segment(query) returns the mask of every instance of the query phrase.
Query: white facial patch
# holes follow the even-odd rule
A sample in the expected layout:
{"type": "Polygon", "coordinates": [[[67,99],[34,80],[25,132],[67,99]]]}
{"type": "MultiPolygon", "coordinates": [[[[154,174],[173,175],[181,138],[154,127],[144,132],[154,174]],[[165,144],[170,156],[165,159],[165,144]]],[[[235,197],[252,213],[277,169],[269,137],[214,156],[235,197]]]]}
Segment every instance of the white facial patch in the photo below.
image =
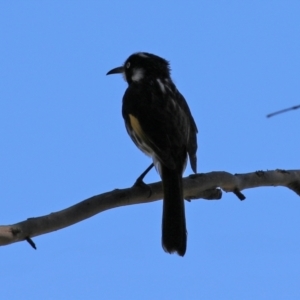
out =
{"type": "Polygon", "coordinates": [[[144,76],[144,72],[143,69],[138,68],[134,68],[136,69],[133,69],[133,74],[131,78],[133,82],[134,81],[137,82],[141,80],[141,78],[142,80],[144,76]]]}
{"type": "Polygon", "coordinates": [[[157,79],[157,81],[159,85],[162,92],[165,93],[166,92],[165,87],[165,86],[161,81],[160,79],[157,79]]]}

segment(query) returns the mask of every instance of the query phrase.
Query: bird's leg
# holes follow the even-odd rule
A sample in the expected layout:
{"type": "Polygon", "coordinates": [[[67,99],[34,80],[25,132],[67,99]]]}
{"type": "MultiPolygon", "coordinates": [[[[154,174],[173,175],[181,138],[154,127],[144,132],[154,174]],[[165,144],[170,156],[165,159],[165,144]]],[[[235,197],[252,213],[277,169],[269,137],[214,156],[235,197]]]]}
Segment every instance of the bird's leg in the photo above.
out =
{"type": "Polygon", "coordinates": [[[143,180],[144,178],[147,174],[154,166],[153,162],[142,174],[138,177],[133,186],[138,186],[149,190],[149,196],[151,195],[151,191],[150,187],[146,184],[145,184],[143,180]]]}
{"type": "Polygon", "coordinates": [[[143,181],[144,178],[147,174],[154,166],[153,162],[137,179],[134,184],[134,186],[142,184],[146,184],[143,181]]]}

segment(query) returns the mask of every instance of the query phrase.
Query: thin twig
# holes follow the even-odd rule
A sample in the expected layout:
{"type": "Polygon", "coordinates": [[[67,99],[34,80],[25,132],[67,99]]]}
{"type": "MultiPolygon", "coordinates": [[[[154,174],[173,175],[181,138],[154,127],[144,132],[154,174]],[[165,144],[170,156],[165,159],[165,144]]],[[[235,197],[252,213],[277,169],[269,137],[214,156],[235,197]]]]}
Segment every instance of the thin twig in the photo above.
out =
{"type": "Polygon", "coordinates": [[[292,110],[296,110],[296,109],[300,108],[300,105],[296,105],[298,106],[295,106],[281,110],[267,115],[266,117],[268,118],[273,116],[279,114],[292,110]]]}

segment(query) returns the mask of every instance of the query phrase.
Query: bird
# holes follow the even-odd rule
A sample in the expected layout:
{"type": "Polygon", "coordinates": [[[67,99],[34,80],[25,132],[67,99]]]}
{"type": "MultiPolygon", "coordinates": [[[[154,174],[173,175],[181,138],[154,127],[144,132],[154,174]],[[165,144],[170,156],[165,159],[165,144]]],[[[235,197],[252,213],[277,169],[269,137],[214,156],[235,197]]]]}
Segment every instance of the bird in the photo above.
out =
{"type": "Polygon", "coordinates": [[[123,65],[109,71],[106,75],[115,74],[121,74],[128,85],[123,97],[122,106],[122,114],[127,132],[137,147],[147,155],[151,157],[154,165],[162,180],[163,192],[162,237],[162,246],[166,253],[176,253],[180,256],[185,256],[187,245],[187,235],[182,176],[187,164],[188,156],[193,173],[197,173],[197,127],[186,100],[177,89],[171,78],[170,63],[162,57],[146,52],[138,52],[129,56],[123,65]]]}

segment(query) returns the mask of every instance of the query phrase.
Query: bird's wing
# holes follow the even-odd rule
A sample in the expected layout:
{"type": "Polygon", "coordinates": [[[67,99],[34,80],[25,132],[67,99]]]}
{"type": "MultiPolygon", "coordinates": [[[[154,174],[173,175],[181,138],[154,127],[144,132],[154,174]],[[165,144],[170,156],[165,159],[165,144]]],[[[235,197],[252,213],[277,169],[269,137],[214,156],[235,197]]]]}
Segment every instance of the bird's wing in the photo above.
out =
{"type": "Polygon", "coordinates": [[[178,95],[171,93],[162,93],[159,87],[154,85],[139,85],[133,86],[129,86],[123,98],[123,115],[129,133],[138,147],[144,151],[138,141],[134,140],[133,135],[153,151],[158,160],[169,168],[174,169],[178,163],[182,166],[182,160],[185,160],[189,144],[189,138],[191,127],[191,122],[189,116],[182,106],[182,102],[186,100],[179,94],[183,99],[177,100],[178,95]]]}

